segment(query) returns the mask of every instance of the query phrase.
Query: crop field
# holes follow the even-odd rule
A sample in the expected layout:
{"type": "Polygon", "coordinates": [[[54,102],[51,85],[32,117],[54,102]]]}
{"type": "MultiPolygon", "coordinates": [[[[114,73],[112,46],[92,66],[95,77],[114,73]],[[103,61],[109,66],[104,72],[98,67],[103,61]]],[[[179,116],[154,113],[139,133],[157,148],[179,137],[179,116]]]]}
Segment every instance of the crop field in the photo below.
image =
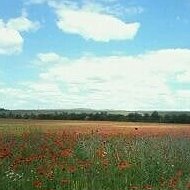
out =
{"type": "Polygon", "coordinates": [[[109,122],[52,121],[24,120],[5,120],[0,120],[0,189],[5,190],[85,190],[186,190],[190,189],[190,125],[185,125],[163,124],[141,123],[109,122]]]}

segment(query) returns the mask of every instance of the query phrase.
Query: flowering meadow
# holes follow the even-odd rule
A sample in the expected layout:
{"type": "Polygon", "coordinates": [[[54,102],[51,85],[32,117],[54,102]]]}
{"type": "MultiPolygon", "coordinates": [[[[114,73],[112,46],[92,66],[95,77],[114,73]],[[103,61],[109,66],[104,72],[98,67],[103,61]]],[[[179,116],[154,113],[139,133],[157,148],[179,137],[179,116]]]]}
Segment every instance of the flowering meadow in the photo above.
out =
{"type": "MultiPolygon", "coordinates": [[[[163,135],[159,136],[133,135],[129,135],[113,133],[106,134],[102,133],[97,130],[93,130],[89,133],[75,132],[63,129],[57,130],[46,130],[33,129],[29,130],[24,130],[18,133],[8,132],[4,131],[0,133],[0,190],[82,190],[186,190],[190,189],[190,137],[186,136],[177,136],[163,135]]],[[[133,129],[138,131],[138,128],[133,129]]]]}

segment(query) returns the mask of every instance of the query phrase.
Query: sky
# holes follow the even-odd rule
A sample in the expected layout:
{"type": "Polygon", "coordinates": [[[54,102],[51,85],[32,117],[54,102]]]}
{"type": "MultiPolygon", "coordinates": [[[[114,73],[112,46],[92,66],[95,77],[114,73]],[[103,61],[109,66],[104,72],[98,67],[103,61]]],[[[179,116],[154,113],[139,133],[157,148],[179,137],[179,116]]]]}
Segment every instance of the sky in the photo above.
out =
{"type": "Polygon", "coordinates": [[[12,1],[0,0],[0,106],[9,109],[67,109],[80,108],[126,110],[177,110],[190,111],[190,105],[190,0],[160,0],[156,1],[148,0],[27,0],[16,0],[12,1]]]}

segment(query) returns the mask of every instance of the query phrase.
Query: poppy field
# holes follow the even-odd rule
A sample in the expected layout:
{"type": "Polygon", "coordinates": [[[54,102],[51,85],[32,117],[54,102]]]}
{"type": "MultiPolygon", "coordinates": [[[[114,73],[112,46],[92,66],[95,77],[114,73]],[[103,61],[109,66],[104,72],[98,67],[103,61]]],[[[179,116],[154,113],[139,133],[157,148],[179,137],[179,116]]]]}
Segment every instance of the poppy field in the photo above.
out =
{"type": "Polygon", "coordinates": [[[171,190],[186,190],[190,189],[190,136],[188,133],[188,126],[176,126],[179,128],[173,131],[170,126],[153,127],[147,128],[134,124],[124,127],[125,123],[116,124],[116,123],[93,123],[84,122],[82,127],[82,123],[70,122],[61,127],[62,124],[50,122],[47,127],[43,122],[39,121],[39,128],[37,123],[28,122],[6,121],[0,120],[0,189],[5,190],[70,190],[171,190]]]}

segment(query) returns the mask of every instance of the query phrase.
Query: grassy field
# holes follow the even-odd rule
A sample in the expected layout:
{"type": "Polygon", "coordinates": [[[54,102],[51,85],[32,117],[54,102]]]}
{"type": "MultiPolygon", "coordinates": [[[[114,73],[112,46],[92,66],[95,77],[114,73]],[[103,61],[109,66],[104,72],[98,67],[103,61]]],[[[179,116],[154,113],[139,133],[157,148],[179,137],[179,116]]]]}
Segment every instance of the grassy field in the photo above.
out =
{"type": "Polygon", "coordinates": [[[0,120],[0,189],[5,190],[32,190],[36,189],[49,190],[123,190],[168,190],[172,189],[179,190],[190,190],[190,125],[153,124],[139,123],[95,122],[58,121],[8,120],[0,120]]]}

